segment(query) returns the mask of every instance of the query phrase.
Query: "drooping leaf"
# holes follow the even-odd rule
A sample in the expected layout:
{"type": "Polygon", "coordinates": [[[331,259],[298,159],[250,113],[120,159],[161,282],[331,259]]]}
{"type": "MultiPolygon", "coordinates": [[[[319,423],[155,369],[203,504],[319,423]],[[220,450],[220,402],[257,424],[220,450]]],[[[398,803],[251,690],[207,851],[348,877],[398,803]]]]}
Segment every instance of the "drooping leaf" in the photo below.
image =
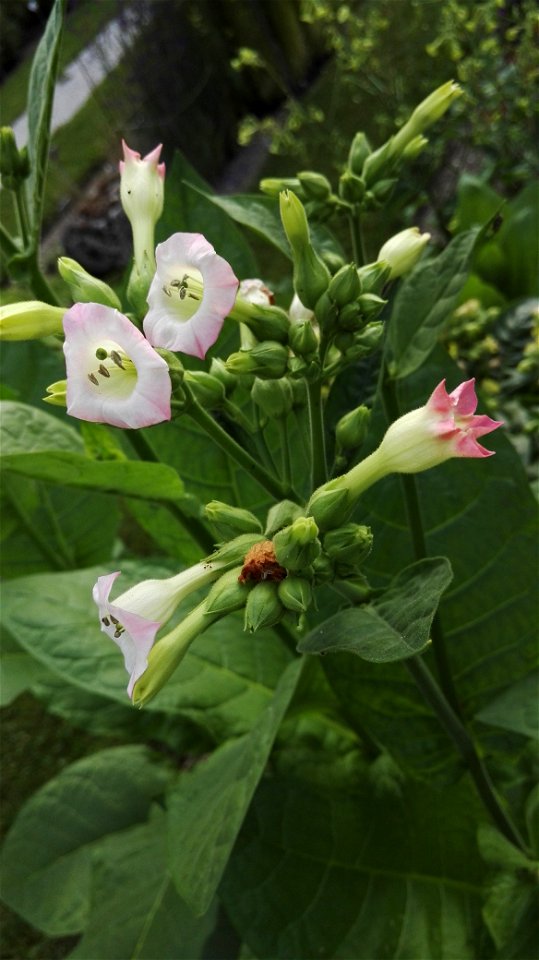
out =
{"type": "Polygon", "coordinates": [[[197,915],[205,913],[214,896],[255,790],[266,766],[277,732],[294,692],[303,663],[301,659],[289,665],[278,684],[273,698],[250,731],[234,742],[225,744],[191,772],[183,775],[168,796],[169,850],[170,869],[179,893],[197,915]]]}
{"type": "Polygon", "coordinates": [[[92,851],[106,836],[146,820],[151,799],[162,792],[170,775],[163,766],[158,766],[144,747],[129,746],[113,748],[83,759],[68,767],[31,797],[21,810],[6,838],[2,852],[3,897],[6,903],[31,923],[52,937],[79,932],[85,926],[89,905],[92,851]]]}
{"type": "Polygon", "coordinates": [[[467,785],[439,793],[427,787],[404,786],[402,797],[375,795],[367,783],[355,791],[304,789],[303,784],[269,779],[260,786],[221,887],[227,909],[240,935],[258,958],[310,957],[353,958],[360,960],[408,960],[413,957],[423,960],[475,960],[477,956],[482,868],[473,843],[477,805],[467,785]]]}
{"type": "Polygon", "coordinates": [[[204,917],[196,920],[176,892],[167,869],[165,816],[163,811],[155,809],[150,823],[133,827],[109,837],[94,856],[89,917],[83,936],[69,956],[75,960],[127,960],[131,958],[140,960],[198,960],[216,921],[216,903],[211,906],[204,917]]]}
{"type": "Polygon", "coordinates": [[[470,260],[479,232],[477,227],[457,236],[439,256],[418,265],[403,282],[394,301],[389,324],[388,343],[391,351],[390,374],[397,379],[407,377],[420,367],[432,352],[437,342],[441,328],[457,301],[459,293],[467,278],[470,260]]]}
{"type": "Polygon", "coordinates": [[[537,710],[539,687],[539,677],[537,673],[532,673],[522,678],[505,690],[493,701],[485,706],[477,713],[476,718],[482,722],[500,728],[513,731],[527,737],[539,739],[539,719],[537,710]]]}
{"type": "Polygon", "coordinates": [[[373,663],[389,662],[407,658],[420,652],[429,642],[431,624],[442,594],[452,579],[450,564],[445,558],[429,558],[407,567],[397,575],[382,596],[367,606],[345,609],[324,621],[299,642],[298,648],[301,652],[314,654],[343,651],[349,651],[373,663]]]}

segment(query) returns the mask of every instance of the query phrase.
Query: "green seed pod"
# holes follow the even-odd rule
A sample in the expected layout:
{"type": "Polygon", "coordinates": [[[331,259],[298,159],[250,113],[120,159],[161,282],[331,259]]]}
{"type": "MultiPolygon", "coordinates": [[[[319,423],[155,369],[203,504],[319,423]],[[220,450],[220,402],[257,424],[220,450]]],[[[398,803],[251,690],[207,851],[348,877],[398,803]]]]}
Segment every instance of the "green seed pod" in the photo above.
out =
{"type": "Polygon", "coordinates": [[[370,527],[353,523],[349,523],[326,533],[323,539],[324,550],[331,560],[335,562],[344,562],[347,567],[354,567],[358,565],[368,556],[372,549],[373,537],[370,527]]]}
{"type": "Polygon", "coordinates": [[[280,601],[286,609],[298,613],[305,613],[312,601],[312,589],[309,581],[301,577],[289,575],[278,584],[277,590],[278,596],[280,601]]]}
{"type": "Polygon", "coordinates": [[[253,633],[262,628],[272,626],[279,622],[284,612],[283,606],[278,596],[277,582],[263,581],[254,585],[248,594],[245,606],[244,623],[244,631],[253,633]]]}

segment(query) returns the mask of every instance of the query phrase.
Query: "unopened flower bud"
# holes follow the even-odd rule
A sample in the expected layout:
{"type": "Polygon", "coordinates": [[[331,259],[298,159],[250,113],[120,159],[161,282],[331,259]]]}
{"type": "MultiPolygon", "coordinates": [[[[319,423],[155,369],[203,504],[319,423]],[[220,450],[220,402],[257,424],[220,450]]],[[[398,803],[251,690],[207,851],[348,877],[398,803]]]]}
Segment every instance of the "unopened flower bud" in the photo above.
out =
{"type": "Polygon", "coordinates": [[[294,289],[302,303],[307,307],[313,309],[317,302],[328,286],[330,278],[329,270],[323,261],[317,254],[311,244],[307,218],[303,205],[297,196],[292,191],[286,191],[280,194],[280,209],[283,226],[292,249],[294,269],[294,289]]]}
{"type": "Polygon", "coordinates": [[[220,380],[205,371],[192,371],[186,370],[184,376],[184,380],[192,392],[196,400],[204,409],[209,410],[215,409],[220,407],[225,399],[225,388],[220,380]]]}
{"type": "Polygon", "coordinates": [[[299,576],[289,575],[278,584],[277,592],[280,601],[286,609],[300,614],[306,612],[312,601],[312,589],[309,581],[299,576]]]}
{"type": "Polygon", "coordinates": [[[240,295],[236,300],[230,315],[236,320],[246,325],[259,341],[264,341],[268,340],[283,343],[287,342],[290,323],[288,314],[282,309],[276,306],[256,304],[242,300],[240,295]]]}
{"type": "Polygon", "coordinates": [[[217,500],[213,500],[205,505],[204,515],[218,536],[224,538],[243,533],[262,534],[262,525],[255,515],[248,510],[232,506],[217,500]]]}
{"type": "Polygon", "coordinates": [[[277,419],[285,416],[291,411],[293,404],[293,393],[290,381],[285,377],[272,381],[255,378],[251,391],[251,395],[254,401],[267,417],[271,419],[277,419]]]}
{"type": "Polygon", "coordinates": [[[300,516],[292,524],[276,533],[273,539],[276,557],[279,563],[288,570],[297,571],[302,571],[312,563],[321,552],[321,546],[318,536],[318,528],[312,517],[300,516]]]}
{"type": "Polygon", "coordinates": [[[361,287],[358,275],[356,264],[349,264],[342,267],[331,279],[328,289],[328,296],[336,303],[338,307],[342,308],[354,301],[359,297],[361,291],[361,287]]]}
{"type": "Polygon", "coordinates": [[[395,279],[409,272],[414,266],[421,256],[424,248],[431,238],[429,233],[421,233],[418,227],[412,227],[404,230],[389,239],[380,249],[377,260],[388,264],[391,268],[390,279],[395,279]]]}
{"type": "Polygon", "coordinates": [[[58,307],[39,301],[25,301],[6,304],[0,307],[0,341],[15,341],[37,339],[51,335],[64,333],[62,323],[66,308],[58,307]]]}
{"type": "Polygon", "coordinates": [[[2,177],[2,186],[7,189],[12,190],[17,190],[23,180],[27,178],[30,173],[27,148],[18,151],[12,127],[7,126],[0,127],[0,173],[2,177]]]}
{"type": "Polygon", "coordinates": [[[339,311],[338,320],[338,330],[352,333],[360,329],[364,326],[364,319],[359,302],[348,304],[339,311]]]}
{"type": "Polygon", "coordinates": [[[380,294],[388,280],[391,272],[390,266],[384,262],[377,262],[365,265],[358,270],[358,275],[360,280],[362,293],[371,293],[380,294]]]}
{"type": "Polygon", "coordinates": [[[272,626],[279,622],[284,612],[283,606],[279,600],[277,582],[261,581],[251,589],[246,599],[244,619],[244,630],[253,634],[259,629],[272,626]]]}
{"type": "Polygon", "coordinates": [[[331,530],[324,535],[323,546],[325,552],[333,561],[341,563],[351,567],[355,567],[365,560],[372,548],[373,537],[370,527],[352,523],[348,523],[336,529],[331,530]]]}
{"type": "Polygon", "coordinates": [[[300,182],[298,178],[265,178],[259,182],[259,190],[269,196],[278,197],[281,192],[287,190],[292,190],[300,194],[302,193],[300,182]]]}
{"type": "Polygon", "coordinates": [[[339,180],[339,196],[350,203],[358,203],[362,201],[365,195],[366,186],[363,178],[353,173],[347,169],[341,176],[339,180]]]}
{"type": "Polygon", "coordinates": [[[421,135],[418,135],[411,140],[404,149],[402,155],[404,159],[410,161],[416,158],[425,148],[429,144],[428,138],[421,135]]]}
{"type": "Polygon", "coordinates": [[[408,120],[404,125],[391,139],[391,154],[396,155],[401,155],[405,148],[445,113],[453,101],[463,94],[462,88],[453,81],[448,81],[434,91],[417,106],[408,120]]]}
{"type": "Polygon", "coordinates": [[[66,396],[67,390],[67,380],[64,379],[49,385],[46,389],[48,395],[42,398],[42,401],[56,406],[67,407],[67,400],[66,396]]]}
{"type": "Polygon", "coordinates": [[[246,554],[260,539],[260,535],[253,533],[246,533],[238,536],[232,540],[219,546],[207,559],[212,562],[218,561],[227,564],[231,563],[242,562],[246,554]]]}
{"type": "Polygon", "coordinates": [[[318,338],[310,320],[303,319],[291,324],[289,331],[289,344],[295,355],[301,357],[310,357],[318,351],[318,338]]]}
{"type": "Polygon", "coordinates": [[[297,504],[289,500],[284,500],[272,506],[268,512],[265,533],[266,537],[271,538],[278,531],[289,525],[295,520],[302,515],[302,508],[297,504]]]}
{"type": "Polygon", "coordinates": [[[371,148],[368,140],[364,132],[360,131],[354,136],[351,144],[348,159],[348,166],[351,172],[359,177],[361,176],[364,164],[366,159],[371,152],[371,148]]]}
{"type": "Polygon", "coordinates": [[[298,172],[298,179],[303,189],[306,199],[325,200],[329,198],[331,194],[331,184],[325,176],[319,173],[311,171],[298,172]]]}
{"type": "Polygon", "coordinates": [[[307,511],[314,519],[321,531],[329,530],[340,525],[346,521],[352,508],[352,504],[347,484],[346,477],[337,477],[318,488],[312,495],[307,506],[307,511]]]}
{"type": "Polygon", "coordinates": [[[338,310],[337,306],[330,298],[327,292],[324,292],[315,305],[315,316],[316,320],[322,329],[327,332],[331,330],[334,325],[338,315],[338,310]]]}
{"type": "Polygon", "coordinates": [[[248,591],[245,585],[238,581],[242,567],[238,566],[223,574],[213,585],[206,599],[205,610],[206,614],[217,614],[221,616],[242,608],[246,603],[248,591]]]}
{"type": "Polygon", "coordinates": [[[121,177],[120,194],[123,209],[131,224],[134,250],[134,264],[127,288],[127,297],[135,312],[141,317],[146,311],[146,298],[156,270],[154,235],[155,225],[162,214],[164,199],[164,187],[165,163],[159,163],[161,144],[143,158],[122,140],[124,159],[119,165],[121,177]]]}
{"type": "Polygon", "coordinates": [[[338,422],[335,429],[336,440],[339,448],[343,450],[357,450],[363,443],[367,433],[371,414],[371,412],[367,406],[362,405],[345,414],[338,422]]]}
{"type": "Polygon", "coordinates": [[[384,333],[384,324],[380,321],[375,321],[367,324],[365,328],[360,332],[354,335],[354,344],[347,353],[347,358],[351,360],[360,358],[371,354],[377,350],[381,345],[384,333]]]}
{"type": "Polygon", "coordinates": [[[357,299],[362,313],[365,317],[373,319],[375,317],[379,314],[387,302],[384,298],[372,293],[364,293],[357,299]]]}
{"type": "Polygon", "coordinates": [[[222,383],[226,393],[227,394],[231,393],[236,387],[238,382],[236,376],[228,371],[227,370],[224,361],[220,358],[215,357],[211,359],[210,370],[210,374],[222,383]]]}
{"type": "Polygon", "coordinates": [[[236,375],[253,374],[264,379],[276,379],[283,376],[286,371],[288,358],[288,352],[285,346],[273,341],[266,341],[255,345],[251,350],[237,352],[229,356],[225,364],[226,370],[236,375]]]}
{"type": "Polygon", "coordinates": [[[60,275],[66,283],[75,302],[89,302],[102,304],[121,310],[121,303],[115,292],[107,283],[94,277],[73,259],[66,257],[60,257],[57,264],[60,275]]]}

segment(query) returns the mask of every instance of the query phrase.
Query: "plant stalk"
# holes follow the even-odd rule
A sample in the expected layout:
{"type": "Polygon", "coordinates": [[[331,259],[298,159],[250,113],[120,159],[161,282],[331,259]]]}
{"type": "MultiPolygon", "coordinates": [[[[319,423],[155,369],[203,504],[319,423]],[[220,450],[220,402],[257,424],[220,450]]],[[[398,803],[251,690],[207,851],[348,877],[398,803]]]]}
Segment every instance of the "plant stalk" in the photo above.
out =
{"type": "Polygon", "coordinates": [[[312,492],[327,481],[327,471],[321,389],[322,383],[321,378],[307,384],[308,409],[311,446],[311,486],[312,492]]]}

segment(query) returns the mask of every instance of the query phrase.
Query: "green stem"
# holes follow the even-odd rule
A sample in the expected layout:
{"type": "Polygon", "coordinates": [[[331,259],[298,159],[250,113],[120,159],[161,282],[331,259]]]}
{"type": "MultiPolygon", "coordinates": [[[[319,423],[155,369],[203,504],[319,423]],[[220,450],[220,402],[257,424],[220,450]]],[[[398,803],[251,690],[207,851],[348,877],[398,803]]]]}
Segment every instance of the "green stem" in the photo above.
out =
{"type": "Polygon", "coordinates": [[[290,487],[282,484],[242,448],[193,398],[186,412],[198,425],[202,427],[221,449],[241,466],[269,493],[278,500],[285,498],[296,499],[296,495],[290,487]]]}
{"type": "Polygon", "coordinates": [[[480,798],[500,832],[512,843],[528,855],[525,843],[498,798],[486,767],[477,752],[474,744],[466,729],[447,701],[421,657],[417,656],[403,661],[417,685],[427,703],[433,708],[439,720],[461,755],[473,779],[480,798]]]}
{"type": "Polygon", "coordinates": [[[14,190],[14,196],[21,239],[23,248],[28,246],[30,231],[25,197],[21,184],[18,188],[14,190]]]}
{"type": "Polygon", "coordinates": [[[20,248],[2,224],[0,224],[0,248],[5,257],[9,259],[17,253],[21,252],[20,248]]]}
{"type": "MultiPolygon", "coordinates": [[[[413,475],[399,474],[415,560],[425,559],[429,555],[425,537],[416,480],[413,475]]],[[[441,686],[445,696],[458,716],[462,717],[462,712],[453,678],[440,617],[436,614],[433,621],[431,631],[432,649],[441,686]]],[[[395,383],[383,373],[381,381],[381,397],[387,419],[390,424],[399,417],[399,411],[395,383]]]]}
{"type": "Polygon", "coordinates": [[[312,492],[327,481],[327,470],[323,416],[321,392],[322,381],[320,379],[307,384],[308,409],[311,444],[311,486],[312,492]]]}
{"type": "Polygon", "coordinates": [[[279,432],[282,460],[282,478],[285,485],[290,486],[291,482],[291,466],[289,440],[287,424],[287,415],[278,418],[277,424],[279,432]]]}
{"type": "Polygon", "coordinates": [[[348,215],[348,219],[352,246],[353,259],[358,268],[362,266],[366,263],[366,255],[359,206],[355,204],[352,212],[348,215]]]}
{"type": "Polygon", "coordinates": [[[30,286],[37,299],[55,306],[60,306],[59,301],[49,285],[39,266],[36,254],[29,262],[29,280],[30,286]]]}
{"type": "Polygon", "coordinates": [[[254,425],[251,421],[236,404],[229,400],[225,399],[222,406],[222,411],[229,420],[239,426],[249,434],[251,435],[255,434],[256,429],[254,425]]]}
{"type": "MultiPolygon", "coordinates": [[[[213,539],[201,521],[184,513],[178,505],[161,499],[160,505],[166,508],[183,527],[188,534],[199,546],[204,555],[208,555],[215,549],[213,539]]],[[[141,460],[147,462],[161,462],[153,449],[141,432],[133,430],[127,436],[133,448],[141,460]]]]}

